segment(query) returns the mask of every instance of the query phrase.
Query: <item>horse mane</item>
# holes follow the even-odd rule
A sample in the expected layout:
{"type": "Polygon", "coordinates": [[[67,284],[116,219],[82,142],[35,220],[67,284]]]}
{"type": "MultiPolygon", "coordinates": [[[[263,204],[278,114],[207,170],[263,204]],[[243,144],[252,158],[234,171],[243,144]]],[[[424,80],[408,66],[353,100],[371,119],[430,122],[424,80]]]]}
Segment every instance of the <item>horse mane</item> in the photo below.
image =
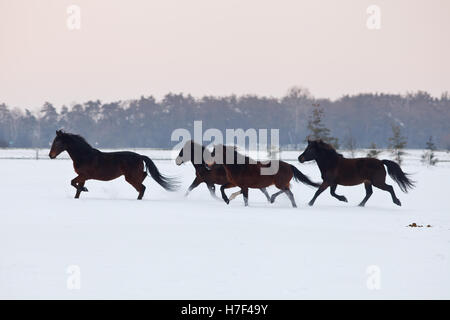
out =
{"type": "Polygon", "coordinates": [[[319,140],[315,142],[317,142],[317,146],[322,150],[327,152],[327,153],[331,155],[335,155],[339,157],[343,158],[343,155],[337,152],[335,148],[330,144],[322,141],[323,140],[319,140]]]}
{"type": "Polygon", "coordinates": [[[60,131],[60,133],[61,137],[67,141],[70,141],[73,145],[74,147],[79,148],[85,148],[94,149],[86,140],[85,138],[80,135],[66,132],[60,131]]]}

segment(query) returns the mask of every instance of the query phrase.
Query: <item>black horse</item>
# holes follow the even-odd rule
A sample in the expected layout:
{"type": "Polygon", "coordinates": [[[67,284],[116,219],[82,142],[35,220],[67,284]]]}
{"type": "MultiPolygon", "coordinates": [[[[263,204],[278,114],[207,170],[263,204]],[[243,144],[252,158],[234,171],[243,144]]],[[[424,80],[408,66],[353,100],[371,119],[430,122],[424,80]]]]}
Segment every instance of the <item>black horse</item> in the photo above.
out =
{"type": "Polygon", "coordinates": [[[313,141],[309,141],[306,150],[298,157],[300,163],[307,161],[316,160],[322,176],[323,182],[309,203],[311,207],[319,195],[330,186],[331,195],[341,201],[348,202],[344,196],[338,195],[335,192],[337,185],[352,186],[364,183],[366,191],[366,196],[358,206],[364,206],[367,201],[373,193],[372,185],[390,193],[395,204],[401,206],[401,202],[396,196],[393,187],[385,183],[386,173],[384,165],[387,167],[388,173],[393,180],[396,181],[402,191],[406,192],[414,187],[414,182],[410,180],[397,163],[389,160],[380,160],[372,158],[361,158],[349,159],[345,158],[340,154],[330,145],[321,140],[313,141]]]}
{"type": "Polygon", "coordinates": [[[155,181],[168,191],[175,191],[178,186],[178,182],[174,179],[163,176],[149,157],[132,152],[102,152],[90,146],[83,137],[58,130],[50,151],[49,156],[52,160],[62,152],[66,150],[73,161],[74,170],[79,175],[71,181],[71,185],[76,188],[75,198],[79,198],[82,191],[87,192],[88,190],[84,185],[86,180],[92,179],[106,181],[112,180],[124,175],[126,181],[132,185],[139,193],[137,200],[142,199],[146,188],[142,183],[149,173],[155,181]]]}
{"type": "MultiPolygon", "coordinates": [[[[210,154],[206,147],[191,140],[188,140],[179,153],[175,161],[176,161],[177,166],[189,161],[193,164],[196,172],[196,177],[186,192],[186,196],[195,188],[202,183],[205,183],[212,197],[217,199],[215,192],[215,183],[222,186],[226,185],[230,187],[236,187],[229,183],[224,166],[219,164],[215,164],[210,167],[206,165],[204,157],[205,153],[210,154]]],[[[261,188],[261,190],[270,203],[270,196],[265,188],[261,188]]],[[[241,194],[241,190],[237,192],[233,193],[229,200],[233,200],[237,195],[241,194]]],[[[222,195],[224,195],[224,189],[221,188],[222,195]]]]}

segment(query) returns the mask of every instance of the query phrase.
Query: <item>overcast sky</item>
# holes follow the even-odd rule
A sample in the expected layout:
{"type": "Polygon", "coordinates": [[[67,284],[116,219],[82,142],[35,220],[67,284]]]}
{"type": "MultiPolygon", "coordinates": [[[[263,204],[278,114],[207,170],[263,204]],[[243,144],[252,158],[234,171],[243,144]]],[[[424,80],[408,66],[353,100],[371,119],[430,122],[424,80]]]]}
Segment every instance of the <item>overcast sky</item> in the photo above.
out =
{"type": "Polygon", "coordinates": [[[251,94],[283,96],[291,85],[307,86],[315,97],[337,98],[344,94],[364,92],[383,92],[402,93],[421,89],[439,97],[443,91],[450,91],[450,1],[446,0],[252,0],[115,0],[0,0],[0,101],[12,106],[34,108],[49,100],[57,106],[94,99],[105,101],[136,98],[142,95],[154,95],[159,98],[168,92],[183,92],[199,96],[206,95],[251,94]],[[366,23],[369,16],[365,10],[373,3],[381,8],[381,30],[368,30],[366,23]],[[70,30],[67,26],[67,7],[73,3],[81,8],[81,30],[70,30]]]}

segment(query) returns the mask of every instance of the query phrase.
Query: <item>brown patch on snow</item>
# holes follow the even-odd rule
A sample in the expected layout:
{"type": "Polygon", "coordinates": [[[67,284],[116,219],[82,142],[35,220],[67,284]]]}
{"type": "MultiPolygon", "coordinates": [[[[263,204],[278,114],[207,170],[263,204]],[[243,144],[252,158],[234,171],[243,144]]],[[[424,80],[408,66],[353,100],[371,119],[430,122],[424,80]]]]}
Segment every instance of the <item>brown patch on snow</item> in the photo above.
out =
{"type": "MultiPolygon", "coordinates": [[[[408,227],[413,227],[422,228],[423,226],[424,225],[419,225],[415,223],[412,223],[407,226],[408,227]]],[[[428,228],[430,228],[433,227],[429,224],[425,226],[428,228]]]]}

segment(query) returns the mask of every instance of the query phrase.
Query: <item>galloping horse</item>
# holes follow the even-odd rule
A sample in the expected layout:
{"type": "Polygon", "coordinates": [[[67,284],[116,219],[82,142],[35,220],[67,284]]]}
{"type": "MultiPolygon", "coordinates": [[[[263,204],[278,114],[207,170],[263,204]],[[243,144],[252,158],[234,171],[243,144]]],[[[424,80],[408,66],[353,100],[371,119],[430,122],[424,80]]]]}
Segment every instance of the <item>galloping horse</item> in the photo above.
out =
{"type": "Polygon", "coordinates": [[[87,192],[88,190],[84,185],[86,180],[92,179],[106,181],[112,180],[124,175],[126,181],[132,185],[139,193],[137,200],[142,200],[146,187],[142,184],[148,172],[155,181],[168,191],[176,191],[178,183],[175,179],[163,176],[159,171],[151,159],[146,156],[131,152],[102,152],[90,146],[83,137],[58,130],[50,151],[49,156],[52,160],[62,152],[66,150],[73,161],[74,170],[79,175],[71,181],[71,185],[76,188],[75,198],[79,198],[82,191],[87,192]]]}
{"type": "MultiPolygon", "coordinates": [[[[293,176],[295,180],[311,186],[317,187],[320,185],[313,182],[295,167],[285,162],[278,160],[278,170],[273,174],[266,175],[262,173],[262,168],[268,167],[272,164],[266,164],[253,160],[248,157],[238,153],[236,148],[217,144],[211,154],[211,158],[218,156],[220,161],[224,166],[229,183],[221,187],[222,195],[224,200],[228,205],[229,201],[223,191],[225,189],[234,186],[239,186],[243,195],[245,206],[248,206],[248,188],[265,188],[274,184],[280,191],[272,195],[271,200],[271,204],[280,193],[285,193],[291,201],[293,207],[296,207],[295,199],[290,189],[290,182],[293,176]],[[233,156],[231,163],[227,162],[230,154],[233,156]]],[[[206,162],[210,166],[216,162],[206,162]]]]}
{"type": "Polygon", "coordinates": [[[403,172],[398,164],[389,160],[380,160],[372,158],[362,158],[348,159],[337,153],[335,149],[330,145],[321,140],[313,141],[308,141],[308,145],[304,152],[298,158],[300,163],[307,161],[316,160],[322,176],[323,182],[309,203],[311,207],[319,195],[330,186],[331,195],[341,201],[348,202],[344,196],[338,195],[335,192],[337,185],[352,186],[364,183],[366,191],[366,196],[358,206],[364,206],[367,201],[373,193],[372,185],[390,193],[395,204],[401,206],[401,202],[396,196],[394,192],[393,187],[385,183],[386,173],[383,164],[387,167],[388,173],[393,180],[396,181],[402,191],[406,192],[414,187],[414,182],[409,179],[407,174],[403,172]]]}
{"type": "MultiPolygon", "coordinates": [[[[205,152],[209,153],[205,147],[189,139],[185,144],[181,150],[175,161],[178,166],[188,161],[192,163],[196,172],[196,177],[186,192],[186,196],[195,188],[202,183],[206,184],[210,193],[213,198],[217,198],[215,191],[215,183],[222,186],[229,183],[225,169],[221,164],[215,164],[210,167],[207,167],[203,156],[205,152]]],[[[261,188],[261,190],[270,203],[270,196],[265,188],[261,188]]],[[[233,194],[231,199],[241,193],[239,192],[233,194]]]]}

